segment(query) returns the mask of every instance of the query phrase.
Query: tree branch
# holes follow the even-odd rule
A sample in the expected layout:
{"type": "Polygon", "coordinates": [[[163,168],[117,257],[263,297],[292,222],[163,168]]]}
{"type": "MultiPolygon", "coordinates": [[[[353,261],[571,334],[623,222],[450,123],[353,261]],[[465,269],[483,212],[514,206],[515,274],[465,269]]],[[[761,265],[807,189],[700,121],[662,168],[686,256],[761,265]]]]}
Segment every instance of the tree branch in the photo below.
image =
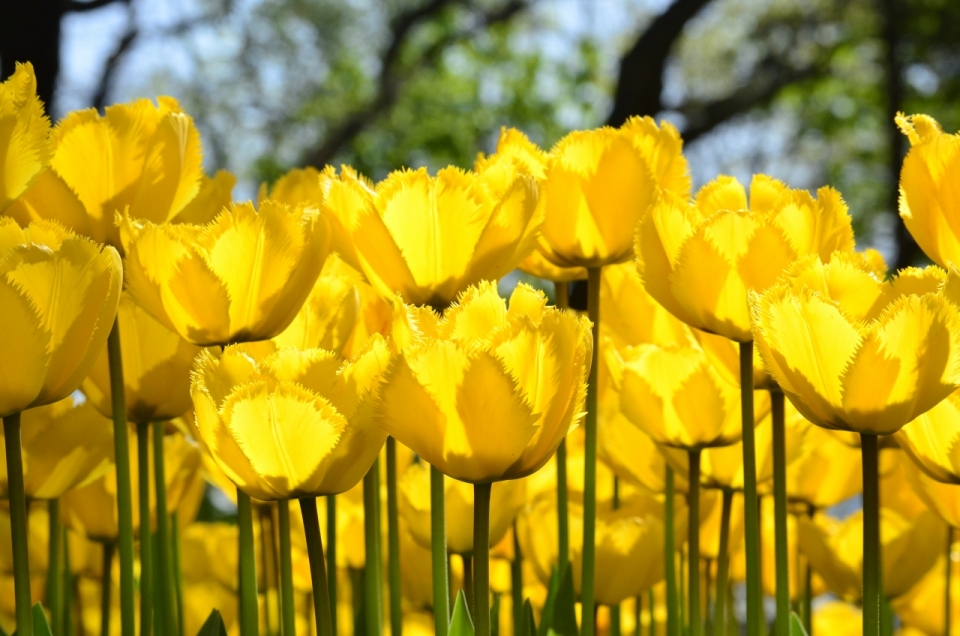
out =
{"type": "Polygon", "coordinates": [[[118,2],[129,3],[129,0],[91,0],[87,1],[73,0],[62,0],[61,5],[62,13],[82,13],[92,11],[118,2]]]}
{"type": "Polygon", "coordinates": [[[92,106],[98,110],[102,110],[106,105],[107,98],[115,80],[115,72],[139,36],[139,30],[131,16],[128,28],[113,52],[104,64],[92,101],[92,106]]]}

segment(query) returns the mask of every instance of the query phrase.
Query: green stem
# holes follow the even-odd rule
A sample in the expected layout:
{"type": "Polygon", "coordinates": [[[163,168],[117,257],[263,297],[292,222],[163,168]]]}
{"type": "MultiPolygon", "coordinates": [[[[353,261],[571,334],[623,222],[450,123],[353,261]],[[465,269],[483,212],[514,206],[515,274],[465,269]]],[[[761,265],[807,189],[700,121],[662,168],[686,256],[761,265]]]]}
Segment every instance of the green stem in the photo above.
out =
{"type": "Polygon", "coordinates": [[[760,563],[759,506],[757,493],[755,448],[753,382],[753,341],[739,344],[740,356],[741,406],[742,414],[742,437],[744,484],[744,529],[745,533],[747,636],[758,636],[762,633],[763,617],[760,563]]]}
{"type": "Polygon", "coordinates": [[[474,548],[473,553],[474,567],[473,596],[475,630],[476,636],[490,636],[489,577],[489,530],[490,504],[492,484],[474,484],[474,548]]]}
{"type": "Polygon", "coordinates": [[[338,592],[337,579],[337,508],[335,495],[326,495],[327,513],[327,547],[326,556],[331,565],[327,570],[328,586],[328,593],[332,610],[331,619],[333,633],[338,635],[337,626],[338,592]]]}
{"type": "Polygon", "coordinates": [[[120,569],[120,581],[121,633],[125,635],[135,634],[134,545],[131,475],[125,399],[125,388],[122,365],[121,344],[118,317],[114,323],[108,336],[107,345],[111,391],[111,401],[114,430],[114,439],[118,525],[118,538],[120,569]]]}
{"type": "Polygon", "coordinates": [[[353,614],[353,620],[354,636],[362,636],[366,634],[365,625],[364,600],[362,591],[363,587],[364,569],[350,569],[351,589],[351,599],[353,614]]]}
{"type": "Polygon", "coordinates": [[[289,513],[289,500],[282,500],[277,502],[278,506],[278,512],[280,541],[280,563],[281,619],[281,628],[284,636],[295,636],[295,605],[292,570],[292,560],[289,513]]]}
{"type": "Polygon", "coordinates": [[[46,603],[51,614],[51,627],[54,633],[58,635],[62,633],[62,577],[61,554],[63,542],[63,533],[60,523],[59,500],[55,498],[47,501],[48,511],[48,566],[46,580],[46,603]]]}
{"type": "Polygon", "coordinates": [[[689,628],[688,632],[690,636],[701,636],[700,605],[699,559],[700,553],[699,543],[700,539],[699,524],[700,500],[700,475],[701,449],[688,450],[689,486],[688,506],[689,510],[688,535],[688,585],[689,607],[689,628]]]}
{"type": "Polygon", "coordinates": [[[183,596],[183,573],[180,546],[179,513],[175,510],[171,517],[171,528],[172,540],[171,544],[174,575],[175,606],[177,617],[177,627],[179,636],[185,636],[185,624],[183,596]]]}
{"type": "Polygon", "coordinates": [[[582,566],[582,636],[595,636],[594,616],[595,598],[595,538],[596,492],[597,436],[597,420],[598,398],[597,392],[599,343],[601,267],[588,268],[588,316],[593,324],[592,332],[593,342],[591,366],[588,381],[586,403],[584,465],[584,499],[582,566]]]}
{"type": "Polygon", "coordinates": [[[777,634],[788,634],[790,615],[790,582],[787,530],[786,454],[785,419],[785,396],[780,390],[770,390],[773,436],[773,478],[774,500],[775,547],[776,601],[776,616],[775,629],[777,634]]]}
{"type": "MultiPolygon", "coordinates": [[[[804,626],[809,636],[813,636],[812,621],[812,569],[809,560],[804,557],[804,607],[803,614],[804,626]]],[[[808,504],[806,512],[807,517],[812,520],[815,511],[813,505],[808,504]]]]}
{"type": "Polygon", "coordinates": [[[65,528],[61,527],[61,531],[59,535],[63,548],[62,589],[63,593],[62,600],[62,610],[61,619],[55,633],[61,636],[72,636],[73,618],[73,609],[74,583],[72,574],[68,536],[65,528]]]}
{"type": "Polygon", "coordinates": [[[879,483],[878,460],[878,436],[869,434],[861,434],[862,465],[863,475],[863,576],[862,584],[863,598],[863,636],[877,636],[880,632],[880,555],[879,532],[879,483]]]}
{"type": "Polygon", "coordinates": [[[475,608],[473,604],[474,591],[473,586],[474,581],[473,564],[472,556],[464,553],[461,557],[463,572],[463,585],[462,589],[466,600],[467,606],[472,617],[475,613],[475,608]]]}
{"type": "Polygon", "coordinates": [[[649,618],[648,629],[649,636],[656,636],[657,630],[656,630],[655,607],[655,594],[652,586],[648,591],[649,618]]]}
{"type": "Polygon", "coordinates": [[[447,636],[450,612],[449,605],[445,512],[444,476],[436,467],[430,466],[431,522],[431,544],[433,595],[433,606],[436,636],[447,636]]]}
{"type": "Polygon", "coordinates": [[[112,611],[111,595],[112,579],[112,566],[115,543],[102,543],[103,551],[101,585],[101,636],[109,636],[110,632],[110,622],[112,611]]]}
{"type": "Polygon", "coordinates": [[[518,535],[518,531],[516,521],[514,521],[513,528],[513,536],[514,558],[511,562],[511,593],[514,634],[520,634],[520,626],[525,617],[523,613],[523,584],[522,555],[518,535]]]}
{"type": "MultiPolygon", "coordinates": [[[[621,610],[619,605],[609,606],[610,636],[621,636],[621,610]]],[[[620,506],[619,485],[619,478],[615,475],[613,479],[612,508],[616,511],[620,506]]]]}
{"type": "Polygon", "coordinates": [[[668,464],[666,468],[665,521],[665,545],[664,549],[665,559],[665,573],[667,604],[667,636],[680,636],[679,608],[676,581],[675,541],[674,532],[675,507],[674,496],[674,477],[673,470],[668,464]]]}
{"type": "Polygon", "coordinates": [[[733,493],[731,489],[723,489],[722,494],[722,501],[720,533],[714,611],[714,635],[719,636],[725,634],[726,616],[726,602],[729,568],[729,547],[730,527],[733,493]]]}
{"type": "MultiPolygon", "coordinates": [[[[178,633],[174,618],[173,600],[171,596],[171,588],[170,557],[169,553],[170,537],[168,522],[164,452],[164,423],[157,421],[153,426],[154,458],[154,472],[156,503],[156,522],[157,544],[156,565],[158,574],[159,610],[163,627],[163,634],[173,634],[178,633]]],[[[149,511],[147,520],[149,524],[149,511]]]]}
{"type": "Polygon", "coordinates": [[[557,468],[557,500],[558,522],[558,570],[562,572],[569,564],[569,524],[566,449],[566,440],[562,439],[556,454],[557,468]]]}
{"type": "Polygon", "coordinates": [[[364,519],[365,557],[365,607],[367,615],[366,626],[368,636],[380,636],[382,632],[382,586],[380,542],[381,538],[378,528],[378,520],[380,500],[379,493],[379,459],[376,459],[363,480],[364,519]]]}
{"type": "Polygon", "coordinates": [[[237,493],[239,537],[239,566],[240,574],[239,578],[240,606],[240,636],[257,636],[259,632],[258,599],[256,567],[251,497],[238,488],[237,493]]]}
{"type": "Polygon", "coordinates": [[[265,509],[269,506],[258,506],[256,511],[260,528],[262,571],[264,587],[263,593],[264,599],[263,605],[264,617],[264,624],[267,636],[272,636],[272,610],[270,600],[270,591],[272,583],[270,576],[274,564],[271,558],[272,546],[268,518],[268,513],[265,509]]]}
{"type": "Polygon", "coordinates": [[[638,595],[635,599],[635,610],[634,614],[635,622],[634,636],[642,636],[642,611],[643,599],[642,595],[638,595]]]}
{"type": "Polygon", "coordinates": [[[951,630],[952,574],[952,558],[951,560],[954,530],[952,526],[948,526],[947,533],[946,558],[945,587],[945,597],[944,632],[945,636],[950,636],[951,630]]]}
{"type": "Polygon", "coordinates": [[[7,468],[8,491],[14,573],[15,607],[17,631],[22,634],[33,634],[33,628],[31,602],[31,591],[28,548],[27,549],[28,533],[26,501],[25,495],[21,445],[21,421],[20,412],[3,418],[5,449],[7,468]]]}
{"type": "Polygon", "coordinates": [[[388,437],[386,443],[387,481],[388,546],[388,561],[390,620],[391,636],[402,636],[402,592],[400,556],[399,521],[397,490],[397,477],[396,442],[393,437],[388,437]]]}
{"type": "MultiPolygon", "coordinates": [[[[299,500],[302,512],[313,590],[313,599],[318,636],[333,636],[331,605],[327,585],[327,577],[317,509],[316,498],[306,497],[299,500]]],[[[367,551],[367,563],[370,563],[370,552],[367,551]]]]}
{"type": "Polygon", "coordinates": [[[149,636],[153,623],[152,619],[153,609],[153,562],[151,532],[150,483],[150,461],[149,444],[150,427],[149,423],[137,423],[138,483],[140,537],[140,617],[140,632],[142,636],[149,636]]]}

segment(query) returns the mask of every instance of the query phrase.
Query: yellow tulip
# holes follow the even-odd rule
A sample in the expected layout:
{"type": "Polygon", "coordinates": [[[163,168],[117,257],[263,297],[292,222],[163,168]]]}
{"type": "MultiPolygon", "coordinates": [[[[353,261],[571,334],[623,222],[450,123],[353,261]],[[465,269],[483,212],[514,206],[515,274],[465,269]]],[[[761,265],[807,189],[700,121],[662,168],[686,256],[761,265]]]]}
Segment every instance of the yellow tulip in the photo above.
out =
{"type": "Polygon", "coordinates": [[[924,472],[938,481],[953,484],[960,484],[960,444],[957,443],[960,438],[960,391],[953,393],[928,411],[920,415],[902,428],[894,436],[898,444],[924,472]]]}
{"type": "Polygon", "coordinates": [[[890,435],[941,401],[960,386],[960,311],[950,295],[947,273],[936,267],[903,270],[893,281],[886,282],[876,275],[863,255],[838,253],[826,264],[815,256],[795,263],[781,282],[751,299],[755,339],[768,370],[799,411],[812,422],[826,428],[878,435],[890,435]]]}
{"type": "MultiPolygon", "coordinates": [[[[96,479],[113,466],[113,423],[101,415],[90,403],[76,404],[72,396],[58,402],[25,411],[21,417],[21,438],[24,475],[24,491],[28,499],[51,499],[59,497],[65,492],[96,479]]],[[[0,497],[8,498],[5,452],[0,451],[0,497]]],[[[0,449],[5,447],[0,439],[0,449]]]]}
{"type": "Polygon", "coordinates": [[[960,238],[955,220],[960,208],[960,195],[956,188],[956,178],[960,171],[960,137],[942,132],[940,124],[928,115],[905,116],[898,113],[896,123],[909,140],[912,147],[903,161],[900,178],[899,213],[906,227],[922,250],[936,263],[946,268],[951,263],[960,266],[960,238]]]}
{"type": "Polygon", "coordinates": [[[831,600],[816,606],[813,612],[811,628],[813,633],[824,634],[842,634],[846,636],[863,636],[863,625],[862,610],[854,605],[835,600],[831,600]]]}
{"type": "Polygon", "coordinates": [[[413,536],[407,523],[403,522],[401,516],[400,531],[400,541],[401,589],[404,599],[415,609],[425,609],[431,607],[433,602],[432,587],[432,569],[429,549],[422,546],[413,536]]]}
{"type": "Polygon", "coordinates": [[[302,169],[292,169],[277,179],[268,190],[266,184],[262,184],[258,193],[258,205],[268,199],[290,205],[307,204],[314,206],[318,206],[322,204],[324,198],[323,185],[321,181],[321,172],[310,165],[302,169]]]}
{"type": "Polygon", "coordinates": [[[538,248],[549,262],[562,267],[596,267],[625,262],[632,257],[632,238],[637,224],[656,197],[658,190],[665,189],[684,199],[690,195],[690,179],[687,163],[682,154],[682,140],[675,127],[665,122],[659,128],[651,117],[629,119],[620,129],[606,128],[572,132],[559,141],[548,155],[541,195],[544,199],[544,222],[538,248]]]}
{"type": "Polygon", "coordinates": [[[787,467],[787,494],[790,501],[821,509],[835,505],[859,493],[862,489],[862,466],[860,453],[843,443],[828,431],[811,425],[806,432],[800,451],[800,457],[787,467]]]}
{"type": "MultiPolygon", "coordinates": [[[[121,349],[127,417],[128,421],[141,424],[180,417],[190,409],[189,375],[194,359],[201,349],[185,340],[158,322],[130,299],[129,294],[122,294],[119,307],[118,321],[122,345],[121,349]]],[[[84,393],[94,406],[106,417],[112,417],[110,374],[107,351],[105,347],[82,385],[84,393]]]]}
{"type": "Polygon", "coordinates": [[[749,290],[762,291],[771,286],[788,266],[799,258],[814,254],[825,259],[836,250],[853,250],[854,240],[850,217],[840,194],[829,188],[821,188],[816,200],[805,191],[790,190],[782,183],[764,175],[756,175],[751,183],[749,207],[745,188],[733,177],[720,177],[701,188],[692,203],[674,193],[664,191],[641,220],[636,239],[637,266],[647,292],[687,325],[740,342],[753,340],[747,298],[749,290]]]}
{"type": "Polygon", "coordinates": [[[586,267],[563,267],[555,265],[548,261],[539,250],[535,250],[525,258],[517,265],[517,269],[532,276],[559,283],[567,283],[580,280],[586,280],[588,275],[586,267]]]}
{"type": "Polygon", "coordinates": [[[431,314],[422,314],[424,333],[414,345],[406,350],[386,374],[378,412],[382,428],[446,475],[475,484],[517,478],[536,472],[548,461],[567,432],[580,422],[585,395],[585,383],[592,347],[589,320],[546,306],[546,296],[523,284],[513,291],[509,306],[499,297],[494,283],[485,282],[464,292],[458,300],[435,325],[426,324],[431,314]]]}
{"type": "Polygon", "coordinates": [[[7,209],[9,205],[26,191],[49,161],[49,149],[48,138],[50,123],[44,112],[44,105],[36,94],[36,79],[32,65],[28,62],[24,64],[16,63],[14,73],[0,84],[0,156],[4,156],[4,169],[0,175],[0,213],[7,209]]]}
{"type": "Polygon", "coordinates": [[[603,318],[601,325],[601,340],[608,336],[616,348],[646,344],[668,345],[672,344],[686,345],[692,343],[693,331],[667,311],[647,293],[634,265],[631,262],[602,268],[600,294],[600,311],[603,318]]]}
{"type": "MultiPolygon", "coordinates": [[[[401,518],[405,520],[414,539],[424,548],[429,549],[431,545],[430,516],[430,484],[429,467],[423,463],[416,463],[409,466],[398,482],[399,508],[401,518]]],[[[468,484],[453,479],[444,481],[444,492],[446,520],[447,551],[460,554],[471,554],[474,549],[473,530],[474,508],[474,488],[468,484]]],[[[526,488],[523,480],[513,480],[493,484],[491,493],[489,543],[491,547],[500,542],[506,534],[525,502],[526,488]]]]}
{"type": "Polygon", "coordinates": [[[238,530],[235,524],[205,522],[197,522],[186,527],[181,538],[181,558],[185,583],[214,583],[234,592],[238,586],[238,530]]]}
{"type": "MultiPolygon", "coordinates": [[[[31,572],[41,574],[46,571],[48,562],[48,535],[49,521],[46,505],[40,504],[29,508],[27,516],[28,548],[28,559],[31,572]]],[[[10,575],[14,569],[10,516],[8,508],[4,506],[0,511],[0,573],[10,575]]],[[[34,578],[39,578],[42,582],[42,575],[34,578]]],[[[35,587],[36,581],[30,586],[35,587]]]]}
{"type": "MultiPolygon", "coordinates": [[[[775,596],[776,592],[775,518],[774,513],[774,501],[772,496],[767,496],[760,499],[761,513],[761,580],[764,593],[770,596],[775,596]]],[[[799,601],[805,593],[803,561],[798,551],[798,524],[797,517],[788,514],[786,518],[788,571],[792,574],[789,578],[789,591],[791,601],[799,601]]],[[[814,598],[828,592],[821,577],[814,574],[811,578],[811,593],[814,598]]]]}
{"type": "Polygon", "coordinates": [[[903,473],[914,491],[927,507],[941,517],[946,523],[955,528],[960,526],[960,485],[944,483],[933,479],[926,474],[910,460],[905,458],[901,461],[903,473]]]}
{"type": "MultiPolygon", "coordinates": [[[[893,600],[892,606],[903,627],[899,635],[907,636],[905,629],[913,629],[912,636],[937,636],[945,633],[944,627],[945,611],[944,613],[946,573],[947,564],[945,556],[941,555],[937,562],[923,578],[905,594],[893,600]]],[[[956,590],[958,571],[956,562],[951,561],[952,576],[951,587],[952,592],[951,619],[953,626],[960,620],[960,606],[957,602],[956,590]]]]}
{"type": "MultiPolygon", "coordinates": [[[[720,550],[720,534],[722,529],[723,493],[715,490],[701,491],[700,538],[700,558],[715,560],[719,558],[720,550]]],[[[728,540],[728,554],[735,554],[742,549],[743,536],[743,498],[741,493],[733,493],[731,502],[730,525],[728,540]]]]}
{"type": "MultiPolygon", "coordinates": [[[[584,491],[584,468],[585,460],[583,427],[578,427],[569,432],[566,437],[567,461],[567,495],[572,498],[582,498],[584,491]]],[[[545,492],[551,492],[556,498],[557,490],[557,456],[555,453],[549,464],[525,478],[528,502],[534,500],[545,492]]],[[[615,480],[617,476],[604,462],[597,462],[596,485],[598,505],[612,505],[615,480]]],[[[619,482],[621,498],[631,492],[635,486],[628,478],[619,482]]],[[[679,476],[675,476],[675,487],[677,492],[681,492],[679,484],[683,485],[685,490],[685,482],[679,476]]]]}
{"type": "Polygon", "coordinates": [[[119,254],[110,247],[102,248],[91,241],[50,222],[35,222],[23,230],[10,218],[0,216],[0,326],[0,416],[5,417],[30,408],[59,401],[77,389],[105,345],[119,302],[122,269],[119,254]]]}
{"type": "Polygon", "coordinates": [[[541,218],[537,213],[538,190],[534,179],[513,165],[503,165],[501,169],[475,173],[447,167],[432,177],[425,170],[393,172],[375,187],[347,167],[337,176],[331,167],[322,174],[325,196],[323,208],[329,211],[334,228],[334,247],[346,262],[364,274],[369,282],[384,298],[392,299],[398,292],[406,303],[444,308],[469,286],[484,280],[495,280],[509,272],[534,249],[541,218]]]}
{"type": "Polygon", "coordinates": [[[198,356],[194,368],[191,390],[195,407],[198,437],[221,469],[236,486],[249,495],[265,501],[342,493],[353,487],[373,464],[387,436],[374,423],[373,408],[384,369],[392,356],[384,340],[376,337],[356,359],[346,362],[334,353],[318,349],[285,349],[258,361],[241,345],[230,345],[222,353],[207,349],[198,356]]]}
{"type": "Polygon", "coordinates": [[[127,254],[125,262],[125,282],[132,299],[160,322],[192,343],[205,346],[269,339],[279,334],[292,322],[314,285],[329,251],[330,233],[326,218],[312,210],[266,201],[257,212],[250,203],[232,205],[206,226],[185,224],[171,225],[137,221],[125,215],[122,225],[122,238],[127,254]]]}
{"type": "MultiPolygon", "coordinates": [[[[891,508],[883,507],[880,511],[881,568],[884,591],[890,599],[905,593],[929,571],[943,550],[947,533],[945,524],[931,512],[925,511],[910,519],[891,508]]],[[[797,519],[799,545],[812,567],[824,580],[829,589],[840,597],[852,602],[859,600],[861,595],[862,559],[862,512],[858,510],[841,523],[820,513],[811,520],[803,516],[797,519]]]]}
{"type": "Polygon", "coordinates": [[[186,204],[173,220],[174,223],[207,224],[232,202],[232,192],[237,180],[235,176],[227,171],[219,170],[212,179],[201,173],[199,189],[197,195],[186,204]]]}

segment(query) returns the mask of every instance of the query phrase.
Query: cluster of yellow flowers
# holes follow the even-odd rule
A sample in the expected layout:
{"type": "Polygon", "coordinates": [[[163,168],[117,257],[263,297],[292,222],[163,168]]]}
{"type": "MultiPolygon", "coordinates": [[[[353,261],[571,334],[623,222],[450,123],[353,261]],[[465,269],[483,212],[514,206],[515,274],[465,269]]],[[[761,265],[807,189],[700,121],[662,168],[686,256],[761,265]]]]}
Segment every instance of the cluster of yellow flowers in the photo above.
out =
{"type": "Polygon", "coordinates": [[[52,127],[37,96],[33,68],[23,63],[0,87],[0,407],[5,434],[0,497],[0,632],[138,634],[390,634],[689,634],[764,633],[763,594],[776,597],[775,633],[878,633],[896,612],[906,635],[950,633],[954,533],[960,522],[960,194],[960,140],[923,115],[897,118],[913,146],[903,165],[900,208],[906,226],[936,265],[890,273],[877,251],[856,251],[850,215],[839,193],[826,186],[813,195],[758,174],[747,187],[723,175],[693,193],[680,135],[673,126],[635,117],[621,127],[572,132],[547,153],[516,130],[503,130],[494,155],[479,156],[472,170],[400,170],[376,184],[348,167],[292,170],[251,202],[232,202],[233,175],[203,173],[200,134],[174,99],[161,98],[72,113],[52,127]],[[196,521],[208,488],[236,502],[237,522],[196,521]],[[555,283],[555,300],[523,283],[502,299],[496,281],[516,269],[555,283]],[[586,279],[587,314],[569,310],[569,282],[586,279]],[[864,509],[840,520],[828,509],[860,493],[864,509]],[[733,583],[746,582],[745,617],[734,612],[733,583]],[[811,599],[828,591],[839,598],[812,608],[811,599]]]}

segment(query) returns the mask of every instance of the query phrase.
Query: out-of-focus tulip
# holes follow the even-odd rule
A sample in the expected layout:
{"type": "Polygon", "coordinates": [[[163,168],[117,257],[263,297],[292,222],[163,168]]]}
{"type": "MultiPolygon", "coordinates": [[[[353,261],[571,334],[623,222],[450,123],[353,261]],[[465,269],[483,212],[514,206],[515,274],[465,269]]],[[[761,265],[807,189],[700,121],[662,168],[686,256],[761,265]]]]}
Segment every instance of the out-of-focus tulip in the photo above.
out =
{"type": "Polygon", "coordinates": [[[229,630],[236,625],[238,574],[238,530],[236,525],[223,523],[195,523],[186,527],[181,538],[181,560],[183,571],[185,612],[184,616],[186,625],[193,625],[196,632],[214,608],[219,609],[229,630]]]}
{"type": "Polygon", "coordinates": [[[657,195],[658,190],[667,190],[684,199],[689,196],[690,184],[688,165],[682,154],[682,140],[676,129],[668,123],[657,126],[653,118],[630,118],[620,129],[608,128],[571,132],[558,142],[549,153],[542,187],[545,217],[538,248],[548,261],[563,267],[596,267],[628,261],[632,256],[632,240],[637,224],[657,195]]]}
{"type": "MultiPolygon", "coordinates": [[[[937,636],[945,633],[944,624],[945,615],[944,606],[946,591],[945,587],[946,557],[942,556],[924,577],[904,595],[892,601],[892,607],[904,627],[914,629],[913,636],[937,636]]],[[[958,570],[956,562],[951,562],[952,578],[951,584],[953,602],[951,606],[951,621],[954,626],[960,620],[960,603],[956,603],[958,570]]]]}
{"type": "Polygon", "coordinates": [[[298,168],[292,169],[280,177],[268,188],[266,184],[262,184],[258,193],[258,203],[268,199],[290,205],[307,204],[315,206],[321,205],[324,198],[323,185],[321,181],[321,172],[310,165],[302,169],[298,168]]]}
{"type": "Polygon", "coordinates": [[[800,451],[800,457],[787,466],[787,494],[790,501],[821,509],[835,505],[853,496],[862,490],[862,467],[860,453],[842,442],[829,432],[819,427],[811,426],[806,430],[800,451]]]}
{"type": "Polygon", "coordinates": [[[138,221],[125,214],[121,234],[126,251],[125,274],[126,287],[132,299],[160,322],[192,343],[200,345],[222,345],[238,342],[269,339],[279,334],[292,322],[314,285],[329,251],[330,233],[326,218],[313,210],[265,201],[257,212],[250,203],[236,204],[225,210],[207,225],[180,224],[176,225],[138,221]]]}
{"type": "Polygon", "coordinates": [[[587,279],[587,270],[583,267],[561,267],[553,264],[545,258],[540,251],[536,250],[518,264],[517,269],[536,277],[560,283],[567,283],[575,281],[587,279]]]}
{"type": "MultiPolygon", "coordinates": [[[[466,291],[435,325],[420,324],[424,334],[388,371],[381,394],[378,418],[384,430],[445,474],[466,482],[477,483],[519,478],[535,472],[548,461],[567,432],[580,421],[585,395],[585,383],[592,347],[589,320],[546,306],[546,296],[522,284],[513,291],[508,309],[493,283],[485,282],[466,291]]],[[[424,313],[420,323],[426,323],[430,314],[424,313]]]]}
{"type": "Polygon", "coordinates": [[[415,609],[426,609],[432,606],[433,599],[432,592],[432,572],[429,548],[423,547],[413,536],[406,523],[400,522],[400,557],[402,589],[403,598],[415,609]]]}
{"type": "Polygon", "coordinates": [[[50,123],[44,112],[44,105],[36,94],[36,79],[32,65],[28,62],[23,64],[17,63],[13,74],[0,84],[0,156],[4,156],[4,169],[0,175],[0,212],[4,211],[11,203],[26,191],[46,165],[49,159],[48,135],[50,130],[50,123]]]}
{"type": "MultiPolygon", "coordinates": [[[[774,501],[772,496],[761,497],[761,546],[762,552],[761,565],[762,585],[764,593],[770,596],[776,596],[776,566],[774,501]]],[[[803,576],[804,570],[801,566],[803,561],[798,552],[798,522],[795,516],[787,514],[787,555],[788,561],[790,600],[795,601],[800,600],[805,593],[803,576]]],[[[811,575],[811,593],[814,598],[826,592],[826,587],[821,576],[815,574],[811,575]]]]}
{"type": "Polygon", "coordinates": [[[673,344],[686,345],[692,342],[692,331],[667,311],[647,293],[634,265],[630,262],[617,265],[604,267],[601,274],[600,303],[602,320],[601,327],[601,338],[609,336],[616,348],[650,343],[661,345],[673,344]]]}
{"type": "MultiPolygon", "coordinates": [[[[693,330],[694,336],[716,369],[727,376],[729,380],[739,386],[740,378],[739,344],[725,337],[698,330],[693,330]]],[[[776,388],[776,384],[767,371],[757,348],[753,346],[753,380],[754,388],[758,390],[768,390],[776,388]]]]}
{"type": "Polygon", "coordinates": [[[898,114],[895,121],[912,146],[903,162],[900,178],[899,213],[906,227],[922,250],[935,262],[945,268],[951,263],[960,266],[960,238],[955,219],[960,210],[960,195],[956,188],[956,179],[960,172],[960,136],[943,133],[939,123],[927,115],[906,116],[898,114]]]}
{"type": "Polygon", "coordinates": [[[851,636],[861,636],[863,632],[863,621],[861,608],[841,601],[831,600],[816,606],[812,618],[812,633],[851,636]]]}
{"type": "Polygon", "coordinates": [[[740,342],[753,340],[747,298],[749,290],[762,291],[772,285],[789,265],[798,259],[813,254],[826,259],[836,250],[853,250],[854,240],[850,216],[840,194],[829,188],[820,188],[816,200],[805,191],[791,190],[782,183],[764,175],[756,175],[751,182],[749,207],[745,188],[733,177],[720,177],[701,188],[692,202],[671,192],[663,192],[642,219],[637,233],[636,246],[638,269],[648,292],[674,315],[690,326],[740,342]]]}
{"type": "MultiPolygon", "coordinates": [[[[48,562],[48,544],[47,540],[49,524],[46,505],[40,504],[29,508],[27,518],[28,544],[28,559],[31,572],[40,575],[46,571],[48,562]]],[[[0,574],[9,575],[14,572],[10,517],[8,509],[5,505],[0,511],[0,574]]],[[[35,575],[34,579],[40,579],[39,583],[35,580],[31,582],[31,587],[36,590],[41,590],[43,577],[35,575]]]]}
{"type": "Polygon", "coordinates": [[[355,485],[374,462],[387,436],[374,423],[373,412],[381,377],[392,355],[384,339],[376,337],[355,360],[345,361],[335,354],[321,349],[285,349],[258,361],[241,345],[231,345],[222,352],[207,349],[198,356],[193,374],[192,390],[199,438],[220,468],[236,486],[251,496],[266,501],[345,492],[355,485]]]}
{"type": "Polygon", "coordinates": [[[952,394],[932,408],[907,424],[894,435],[898,444],[924,472],[938,481],[960,485],[960,418],[960,390],[952,394]]]}
{"type": "MultiPolygon", "coordinates": [[[[111,421],[101,415],[90,403],[76,404],[72,396],[58,402],[25,411],[21,417],[21,439],[24,474],[24,489],[27,499],[53,499],[61,496],[64,492],[85,484],[101,476],[113,465],[113,426],[111,421]]],[[[0,497],[8,498],[5,451],[0,450],[0,497]]],[[[4,449],[4,442],[0,439],[0,449],[4,449]]]]}
{"type": "Polygon", "coordinates": [[[929,509],[939,515],[946,523],[955,528],[960,526],[960,485],[943,483],[933,479],[926,474],[911,461],[904,457],[901,462],[903,473],[913,490],[929,509]]]}
{"type": "MultiPolygon", "coordinates": [[[[925,511],[910,519],[890,508],[880,508],[881,567],[884,591],[889,598],[894,598],[906,592],[927,573],[943,550],[946,537],[946,526],[933,512],[925,511]]],[[[797,519],[799,545],[812,567],[823,579],[830,590],[842,598],[852,602],[861,598],[862,556],[862,511],[857,511],[842,522],[820,514],[812,519],[801,517],[797,519]]]]}
{"type": "Polygon", "coordinates": [[[877,435],[889,435],[930,409],[960,386],[960,310],[951,296],[948,283],[956,278],[936,267],[903,270],[889,283],[878,277],[862,254],[836,253],[827,264],[814,255],[791,266],[783,281],[751,299],[755,339],[768,370],[797,409],[810,421],[827,428],[877,435]]]}
{"type": "MultiPolygon", "coordinates": [[[[431,537],[430,526],[430,482],[429,467],[423,463],[415,463],[408,467],[398,483],[399,507],[401,517],[406,520],[413,538],[429,550],[431,537]]],[[[444,480],[447,549],[453,553],[468,554],[473,552],[474,488],[468,484],[457,480],[444,480]]],[[[524,505],[526,492],[524,480],[512,480],[493,484],[491,492],[489,542],[491,547],[500,542],[511,526],[516,516],[524,505]]]]}
{"type": "MultiPolygon", "coordinates": [[[[201,349],[185,340],[157,321],[132,301],[128,294],[123,294],[120,301],[118,319],[122,345],[121,350],[125,391],[125,401],[128,421],[142,424],[179,417],[190,409],[189,375],[194,359],[201,349]]],[[[106,417],[112,417],[112,409],[108,355],[105,347],[82,385],[83,392],[95,407],[106,417]]]]}
{"type": "MultiPolygon", "coordinates": [[[[700,535],[700,558],[715,560],[719,558],[720,550],[720,535],[722,528],[723,493],[715,490],[702,491],[701,498],[700,535]]],[[[728,542],[728,554],[734,554],[741,550],[743,539],[743,499],[741,493],[734,493],[731,501],[730,528],[728,542]]]]}
{"type": "MultiPolygon", "coordinates": [[[[566,438],[567,460],[567,493],[570,498],[582,498],[584,491],[584,466],[585,462],[584,443],[584,431],[581,426],[570,431],[566,438]]],[[[525,478],[528,502],[534,500],[544,492],[557,493],[557,455],[555,454],[548,464],[533,474],[525,478]]],[[[598,506],[612,505],[614,482],[617,475],[604,463],[600,460],[597,464],[596,485],[598,506]]],[[[634,484],[628,479],[623,479],[619,484],[621,499],[634,489],[634,484]]],[[[680,485],[685,489],[685,481],[676,475],[675,486],[676,492],[681,492],[680,485]]]]}
{"type": "Polygon", "coordinates": [[[393,172],[375,187],[350,169],[344,168],[338,177],[331,167],[323,172],[324,208],[329,211],[334,227],[335,249],[348,264],[363,272],[369,282],[384,298],[392,299],[398,292],[406,303],[444,308],[469,286],[484,280],[496,280],[512,270],[534,247],[542,217],[537,210],[538,190],[535,179],[515,165],[504,162],[500,169],[477,173],[451,168],[440,170],[434,178],[425,170],[393,172]]]}
{"type": "Polygon", "coordinates": [[[24,230],[9,218],[0,216],[0,316],[0,416],[4,417],[34,407],[59,401],[77,389],[90,370],[106,342],[119,302],[122,273],[120,257],[114,248],[100,246],[53,223],[36,221],[24,230]]]}

